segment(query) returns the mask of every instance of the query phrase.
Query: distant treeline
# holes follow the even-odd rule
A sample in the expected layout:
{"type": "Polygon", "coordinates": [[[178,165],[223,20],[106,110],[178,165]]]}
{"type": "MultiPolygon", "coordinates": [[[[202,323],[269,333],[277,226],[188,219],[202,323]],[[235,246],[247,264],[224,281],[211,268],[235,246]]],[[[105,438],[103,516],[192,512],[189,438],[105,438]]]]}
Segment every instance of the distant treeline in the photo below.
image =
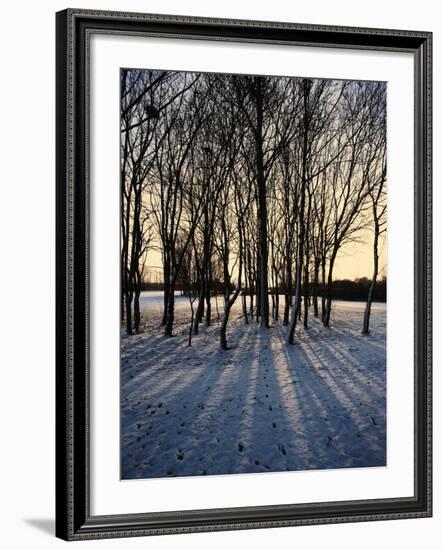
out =
{"type": "MultiPolygon", "coordinates": [[[[335,280],[332,285],[332,293],[333,299],[356,301],[366,301],[371,282],[368,278],[364,277],[353,281],[345,279],[343,280],[335,280]]],[[[386,279],[385,277],[381,280],[377,280],[373,292],[373,301],[382,302],[386,302],[386,279]]]]}
{"type": "MultiPolygon", "coordinates": [[[[332,284],[332,298],[338,300],[361,301],[366,301],[371,281],[366,276],[352,281],[348,279],[335,280],[332,284]]],[[[380,302],[386,302],[386,290],[387,282],[386,277],[376,281],[373,293],[373,301],[380,302]]],[[[164,287],[163,283],[144,282],[142,285],[142,291],[163,291],[164,287]]],[[[224,286],[222,282],[213,281],[211,288],[212,295],[218,294],[221,295],[224,291],[224,286]]],[[[184,285],[178,285],[176,290],[182,292],[183,295],[188,295],[189,291],[182,286],[184,285]]],[[[245,288],[242,290],[248,295],[251,289],[245,288]]],[[[231,284],[231,292],[235,291],[235,286],[231,284]]],[[[274,293],[275,289],[271,288],[269,290],[270,294],[274,293]]],[[[283,286],[280,290],[281,294],[285,294],[283,286]]]]}
{"type": "MultiPolygon", "coordinates": [[[[165,287],[163,282],[142,282],[140,286],[141,291],[162,291],[163,293],[165,287]]],[[[184,295],[188,295],[193,293],[197,288],[196,284],[192,285],[193,288],[189,288],[189,283],[184,282],[180,279],[176,285],[175,290],[180,292],[184,295]]],[[[225,290],[225,285],[222,281],[212,280],[210,286],[210,290],[213,295],[218,294],[223,294],[225,290]]],[[[230,286],[231,292],[235,290],[235,285],[231,284],[230,286]]]]}

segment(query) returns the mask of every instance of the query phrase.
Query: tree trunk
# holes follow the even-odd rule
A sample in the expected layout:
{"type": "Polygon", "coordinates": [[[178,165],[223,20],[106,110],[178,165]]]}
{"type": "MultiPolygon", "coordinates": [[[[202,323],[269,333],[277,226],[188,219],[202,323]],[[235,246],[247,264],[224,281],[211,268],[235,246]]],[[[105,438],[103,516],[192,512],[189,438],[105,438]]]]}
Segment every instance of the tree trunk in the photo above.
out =
{"type": "Polygon", "coordinates": [[[257,252],[257,267],[255,285],[256,294],[255,298],[256,300],[255,313],[256,321],[258,324],[260,319],[261,305],[261,294],[260,271],[260,267],[259,252],[257,252]]]}
{"type": "Polygon", "coordinates": [[[268,250],[267,227],[267,212],[266,185],[264,169],[263,148],[263,100],[262,77],[255,77],[254,81],[256,114],[256,124],[255,133],[257,184],[258,212],[259,260],[259,276],[260,316],[260,325],[265,328],[269,328],[269,309],[268,286],[268,250]]]}
{"type": "MultiPolygon", "coordinates": [[[[247,300],[247,289],[250,288],[250,282],[248,270],[247,265],[247,256],[248,255],[244,254],[243,264],[244,264],[245,287],[242,292],[242,305],[243,313],[245,324],[249,324],[249,318],[247,300]]],[[[246,239],[245,234],[241,239],[246,239]]]]}
{"type": "Polygon", "coordinates": [[[299,316],[300,311],[301,295],[301,284],[302,266],[298,263],[296,271],[295,294],[293,303],[292,314],[288,332],[288,343],[292,345],[294,344],[294,339],[296,323],[299,316]]]}
{"type": "Polygon", "coordinates": [[[219,291],[215,290],[215,300],[217,316],[218,321],[220,318],[220,316],[218,304],[218,292],[219,291]]]}
{"type": "MultiPolygon", "coordinates": [[[[123,324],[125,317],[125,299],[126,293],[125,278],[124,271],[125,269],[123,261],[121,263],[121,275],[120,296],[120,320],[122,324],[123,324]]],[[[123,257],[123,252],[121,254],[123,257]]]]}
{"type": "Polygon", "coordinates": [[[324,319],[326,314],[326,259],[322,257],[321,266],[321,313],[322,323],[324,319]]]}
{"type": "Polygon", "coordinates": [[[212,278],[212,274],[211,263],[209,259],[208,276],[206,282],[205,288],[206,302],[206,326],[210,327],[211,323],[211,296],[212,278]]]}
{"type": "Polygon", "coordinates": [[[189,332],[188,337],[188,347],[191,347],[192,343],[192,336],[194,320],[194,311],[193,300],[190,300],[191,314],[191,319],[189,332]]]}
{"type": "Polygon", "coordinates": [[[141,293],[139,288],[138,287],[134,294],[134,329],[136,333],[138,333],[140,328],[140,312],[139,301],[140,293],[141,293]]]}
{"type": "Polygon", "coordinates": [[[319,312],[318,309],[318,296],[319,274],[319,263],[318,259],[314,259],[314,276],[312,293],[313,301],[313,306],[314,316],[317,317],[319,312]]]}
{"type": "Polygon", "coordinates": [[[291,262],[288,256],[287,260],[286,270],[285,293],[285,301],[283,321],[283,325],[286,326],[289,324],[289,313],[291,305],[292,289],[291,262]]]}
{"type": "Polygon", "coordinates": [[[306,264],[304,270],[304,299],[303,297],[304,303],[304,316],[303,323],[305,328],[308,328],[308,323],[309,301],[309,266],[310,265],[306,264]]]}
{"type": "Polygon", "coordinates": [[[132,301],[133,297],[132,295],[132,291],[127,291],[126,296],[126,305],[125,303],[126,309],[126,331],[128,335],[132,335],[133,333],[132,318],[132,301]]]}
{"type": "Polygon", "coordinates": [[[240,291],[240,286],[234,292],[230,299],[225,303],[224,310],[224,314],[221,325],[220,332],[220,345],[223,350],[228,350],[227,340],[226,335],[227,326],[231,309],[235,302],[238,296],[240,291]]]}
{"type": "Polygon", "coordinates": [[[296,280],[295,295],[292,313],[292,317],[288,333],[288,344],[294,344],[294,337],[297,318],[301,311],[300,307],[301,297],[301,283],[303,267],[305,239],[305,207],[307,180],[308,146],[308,134],[310,122],[309,117],[309,98],[312,81],[305,79],[303,81],[303,106],[304,110],[303,121],[302,165],[300,197],[300,205],[298,213],[299,228],[297,258],[296,280]]]}
{"type": "Polygon", "coordinates": [[[199,299],[196,313],[194,323],[194,334],[196,335],[198,334],[199,324],[200,323],[202,319],[204,314],[205,292],[204,286],[201,281],[201,286],[199,294],[199,299]]]}
{"type": "Polygon", "coordinates": [[[161,326],[165,326],[167,321],[167,315],[169,295],[169,289],[170,271],[169,267],[165,258],[164,257],[163,276],[164,281],[163,312],[161,326]]]}
{"type": "Polygon", "coordinates": [[[325,314],[323,320],[323,324],[326,328],[330,326],[330,319],[332,304],[332,293],[333,273],[333,269],[336,256],[338,250],[334,250],[329,263],[328,278],[326,288],[326,297],[325,314]]]}
{"type": "Polygon", "coordinates": [[[369,334],[369,324],[370,318],[371,308],[376,281],[378,273],[378,261],[379,263],[378,252],[379,224],[376,217],[375,220],[374,236],[373,251],[373,263],[374,261],[373,273],[371,283],[369,288],[367,301],[365,309],[363,323],[362,334],[369,334]]]}
{"type": "Polygon", "coordinates": [[[279,291],[278,284],[277,282],[275,289],[275,316],[274,318],[277,322],[279,318],[279,291]]]}
{"type": "Polygon", "coordinates": [[[167,315],[164,334],[167,336],[173,336],[173,325],[174,321],[175,299],[175,281],[171,281],[169,285],[169,291],[167,303],[167,315]]]}
{"type": "Polygon", "coordinates": [[[245,324],[249,324],[248,313],[247,308],[246,297],[246,293],[244,290],[242,293],[242,307],[245,324]]]}
{"type": "Polygon", "coordinates": [[[232,296],[225,302],[224,309],[224,314],[221,325],[220,332],[220,345],[223,350],[227,350],[228,348],[226,333],[231,308],[234,304],[241,290],[243,263],[243,228],[241,215],[238,215],[238,219],[239,251],[239,255],[238,276],[236,288],[232,296]]]}
{"type": "Polygon", "coordinates": [[[297,258],[297,270],[295,286],[295,294],[294,303],[292,309],[292,318],[288,333],[288,344],[294,344],[295,325],[297,324],[297,318],[301,311],[300,307],[301,297],[301,282],[303,270],[303,266],[305,239],[306,228],[305,227],[305,208],[307,180],[308,160],[308,135],[310,123],[309,106],[309,99],[312,81],[308,79],[303,79],[303,132],[302,155],[302,164],[300,198],[300,207],[298,213],[299,228],[297,258]]]}

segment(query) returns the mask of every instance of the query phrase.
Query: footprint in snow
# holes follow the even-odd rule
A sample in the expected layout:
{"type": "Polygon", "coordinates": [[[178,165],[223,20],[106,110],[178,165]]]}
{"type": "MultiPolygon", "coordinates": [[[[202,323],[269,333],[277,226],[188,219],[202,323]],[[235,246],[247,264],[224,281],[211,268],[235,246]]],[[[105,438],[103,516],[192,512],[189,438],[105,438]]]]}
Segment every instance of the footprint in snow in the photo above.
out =
{"type": "Polygon", "coordinates": [[[284,455],[286,456],[287,454],[286,450],[284,446],[279,444],[278,447],[279,451],[284,455]]]}

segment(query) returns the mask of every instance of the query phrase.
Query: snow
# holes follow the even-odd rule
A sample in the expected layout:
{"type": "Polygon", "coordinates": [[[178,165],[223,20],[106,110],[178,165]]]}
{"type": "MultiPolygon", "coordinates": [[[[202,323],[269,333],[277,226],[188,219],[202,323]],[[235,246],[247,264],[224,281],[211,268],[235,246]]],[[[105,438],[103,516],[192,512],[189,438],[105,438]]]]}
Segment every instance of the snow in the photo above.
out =
{"type": "MultiPolygon", "coordinates": [[[[175,338],[164,337],[160,326],[162,293],[149,292],[142,295],[143,333],[129,337],[122,333],[121,352],[121,479],[299,470],[385,466],[386,459],[386,304],[374,304],[371,319],[371,334],[365,337],[360,333],[364,303],[334,302],[331,328],[325,329],[317,319],[310,317],[310,328],[304,329],[299,323],[296,330],[296,346],[287,346],[285,339],[285,327],[275,321],[271,329],[261,329],[253,320],[247,326],[241,316],[240,299],[233,307],[228,328],[229,351],[219,349],[217,312],[213,304],[214,326],[200,326],[200,335],[193,336],[192,347],[187,347],[190,313],[188,298],[177,296],[175,338]]],[[[219,297],[219,312],[223,300],[219,297]]]]}

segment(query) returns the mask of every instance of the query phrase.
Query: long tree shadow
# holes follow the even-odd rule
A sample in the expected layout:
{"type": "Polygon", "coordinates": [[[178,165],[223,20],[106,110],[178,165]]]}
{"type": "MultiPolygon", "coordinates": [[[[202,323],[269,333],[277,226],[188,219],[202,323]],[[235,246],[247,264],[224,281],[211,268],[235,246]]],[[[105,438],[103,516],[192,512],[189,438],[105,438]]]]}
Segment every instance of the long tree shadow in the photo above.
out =
{"type": "Polygon", "coordinates": [[[375,362],[372,355],[370,365],[363,359],[367,356],[367,352],[362,354],[364,356],[360,359],[354,354],[350,353],[349,348],[336,340],[331,340],[329,348],[325,350],[326,359],[328,363],[334,361],[340,366],[340,369],[349,381],[351,383],[362,388],[363,392],[369,395],[373,395],[376,399],[385,396],[386,374],[386,360],[377,353],[375,362]]]}
{"type": "Polygon", "coordinates": [[[363,345],[367,345],[375,351],[380,353],[384,353],[386,349],[386,341],[385,337],[386,333],[386,326],[380,327],[376,330],[374,329],[367,335],[363,335],[360,330],[351,329],[350,324],[342,321],[335,321],[331,328],[337,336],[347,338],[351,335],[352,337],[360,339],[363,345]]]}
{"type": "Polygon", "coordinates": [[[122,390],[122,475],[124,479],[175,476],[201,475],[372,466],[385,465],[385,400],[382,368],[372,374],[373,383],[366,385],[358,368],[358,362],[330,331],[322,341],[315,330],[296,329],[299,345],[287,347],[279,326],[263,331],[255,323],[238,330],[242,319],[234,319],[230,351],[209,350],[197,345],[192,349],[189,364],[185,365],[183,348],[170,348],[170,365],[163,381],[158,370],[154,370],[154,381],[149,375],[150,369],[135,383],[132,379],[122,390]],[[178,370],[171,378],[171,369],[178,370]]]}
{"type": "MultiPolygon", "coordinates": [[[[159,391],[167,373],[170,386],[179,381],[182,374],[176,362],[171,361],[171,357],[179,353],[180,364],[185,368],[196,364],[201,365],[207,360],[207,351],[201,349],[198,344],[202,334],[202,330],[199,336],[194,336],[194,346],[187,347],[187,337],[179,336],[174,338],[158,335],[148,336],[140,339],[139,343],[134,343],[130,340],[124,341],[122,348],[122,359],[121,363],[122,375],[122,382],[125,394],[128,398],[133,390],[138,391],[140,385],[149,382],[153,386],[158,384],[159,391]],[[174,374],[171,376],[170,370],[174,370],[174,374]]],[[[216,327],[212,326],[210,333],[215,332],[216,327]]],[[[164,390],[168,389],[164,385],[164,390]]]]}
{"type": "MultiPolygon", "coordinates": [[[[168,393],[162,393],[164,399],[160,400],[150,394],[149,389],[143,388],[148,404],[134,407],[126,414],[122,410],[122,432],[123,436],[122,469],[123,478],[128,479],[136,477],[155,477],[175,474],[174,469],[164,463],[172,458],[172,452],[183,453],[182,449],[189,433],[188,425],[181,418],[188,418],[192,408],[193,419],[197,414],[197,409],[203,407],[207,399],[205,392],[216,384],[226,370],[226,365],[220,365],[214,364],[211,369],[200,368],[198,375],[188,378],[179,388],[175,387],[168,393]],[[129,453],[125,452],[130,446],[136,444],[136,449],[129,453]],[[192,394],[192,401],[188,398],[192,394]]],[[[184,459],[175,457],[180,461],[184,459]]]]}
{"type": "MultiPolygon", "coordinates": [[[[230,356],[217,347],[215,352],[201,343],[201,338],[207,336],[216,340],[218,336],[218,324],[214,323],[209,327],[202,326],[198,335],[193,337],[193,344],[190,348],[187,343],[187,330],[186,338],[180,337],[173,339],[163,336],[145,339],[144,346],[149,349],[142,356],[138,351],[135,355],[132,351],[123,355],[122,370],[122,392],[127,400],[131,399],[133,391],[139,392],[140,385],[150,384],[151,388],[155,386],[155,390],[150,389],[149,394],[152,398],[188,383],[189,379],[183,381],[183,374],[189,375],[189,373],[195,371],[195,376],[199,376],[210,359],[217,362],[230,356]],[[131,361],[138,361],[132,369],[127,369],[127,363],[131,361]],[[160,341],[161,353],[157,346],[160,341]]],[[[233,336],[231,348],[237,347],[244,337],[243,333],[239,337],[233,336]]]]}
{"type": "Polygon", "coordinates": [[[369,407],[377,412],[379,422],[385,418],[385,388],[384,384],[380,384],[380,388],[374,388],[374,384],[369,385],[370,380],[361,380],[367,373],[363,373],[360,378],[355,375],[355,365],[349,362],[345,356],[339,357],[334,353],[325,352],[320,353],[312,348],[309,351],[316,357],[316,361],[324,361],[326,373],[324,377],[330,384],[334,386],[336,393],[339,393],[346,397],[351,407],[355,407],[356,405],[369,407]],[[379,405],[379,407],[372,407],[373,402],[379,405]]]}
{"type": "Polygon", "coordinates": [[[368,340],[358,332],[347,332],[339,331],[334,327],[326,329],[318,322],[306,333],[304,338],[299,341],[313,350],[315,346],[316,354],[323,358],[327,365],[332,365],[336,367],[330,370],[330,375],[335,376],[342,374],[351,383],[361,386],[365,394],[373,393],[376,398],[385,394],[386,348],[380,349],[373,345],[373,340],[368,340]],[[370,358],[370,366],[367,365],[370,358]]]}
{"type": "Polygon", "coordinates": [[[378,401],[385,398],[385,394],[384,373],[375,373],[364,367],[364,364],[354,360],[350,360],[332,341],[328,349],[319,351],[310,344],[306,343],[306,348],[320,360],[321,359],[326,366],[328,377],[343,388],[343,391],[352,391],[353,395],[357,397],[359,395],[366,400],[378,401]]]}
{"type": "MultiPolygon", "coordinates": [[[[192,376],[187,375],[179,386],[172,383],[161,390],[160,394],[166,397],[159,412],[159,403],[153,408],[153,401],[160,395],[145,388],[147,381],[139,388],[149,402],[137,401],[137,406],[122,412],[123,451],[122,455],[123,477],[127,479],[137,477],[155,477],[167,475],[193,475],[215,469],[215,473],[228,473],[221,465],[217,466],[217,447],[221,450],[222,436],[227,427],[226,411],[220,410],[222,401],[232,402],[233,396],[226,398],[223,394],[248,385],[248,369],[237,368],[231,351],[217,350],[212,358],[210,366],[202,365],[196,370],[194,366],[192,376]],[[188,418],[191,413],[192,421],[182,421],[183,416],[188,418]],[[140,430],[145,430],[147,425],[148,431],[140,438],[140,430]],[[196,457],[201,464],[195,472],[196,457]],[[162,416],[163,411],[169,412],[168,417],[162,416]],[[128,448],[135,445],[136,449],[129,452],[128,448]],[[210,456],[215,464],[213,469],[210,456]],[[146,440],[149,435],[149,444],[146,440]]],[[[244,333],[235,346],[242,350],[245,346],[242,340],[247,337],[244,333]]],[[[235,433],[234,418],[229,418],[229,431],[235,433]]],[[[132,403],[136,396],[133,392],[132,403]]],[[[204,349],[200,353],[204,355],[204,349]]]]}
{"type": "MultiPolygon", "coordinates": [[[[228,356],[230,372],[228,377],[224,376],[214,388],[212,393],[208,397],[205,406],[209,414],[202,412],[195,417],[191,425],[191,446],[196,435],[200,441],[198,447],[194,446],[194,451],[200,454],[199,460],[203,455],[202,466],[202,474],[207,475],[226,474],[240,471],[244,456],[244,445],[241,437],[242,427],[248,419],[251,405],[254,401],[254,392],[257,376],[257,340],[249,334],[242,337],[239,342],[232,342],[229,352],[221,351],[217,352],[224,357],[228,356]]],[[[195,475],[194,470],[181,470],[180,475],[195,475]]]]}
{"type": "Polygon", "coordinates": [[[323,353],[319,354],[311,345],[288,346],[288,367],[293,373],[298,373],[297,380],[298,403],[306,433],[310,434],[309,441],[313,457],[312,464],[319,468],[329,468],[375,466],[385,465],[386,455],[384,409],[378,415],[379,424],[366,412],[369,396],[365,400],[362,393],[356,393],[346,382],[346,376],[340,384],[333,372],[337,365],[337,359],[332,355],[332,362],[325,362],[323,353]]]}
{"type": "Polygon", "coordinates": [[[287,408],[297,411],[297,404],[293,398],[294,378],[281,375],[286,360],[283,352],[279,345],[279,337],[276,327],[268,330],[260,330],[259,335],[259,356],[254,406],[251,411],[252,415],[248,424],[244,426],[241,435],[242,439],[245,443],[245,452],[247,460],[242,469],[243,472],[285,471],[291,469],[288,464],[291,460],[297,463],[300,469],[305,469],[304,446],[294,444],[294,440],[301,441],[304,435],[305,426],[299,426],[299,430],[295,430],[285,412],[287,408]]]}
{"type": "MultiPolygon", "coordinates": [[[[205,362],[209,352],[205,346],[202,350],[199,346],[202,338],[207,336],[218,339],[219,322],[214,319],[210,327],[200,324],[199,335],[193,337],[193,347],[188,347],[189,320],[185,317],[178,320],[175,330],[176,336],[172,338],[158,333],[159,328],[157,322],[153,324],[150,331],[129,337],[122,334],[121,347],[121,367],[122,387],[124,384],[124,394],[129,398],[132,390],[138,391],[140,384],[145,384],[147,377],[152,385],[156,384],[168,375],[171,385],[179,380],[181,374],[178,370],[171,378],[170,370],[177,366],[171,360],[171,355],[180,350],[180,363],[191,364],[195,360],[199,363],[205,362]],[[171,351],[172,344],[176,349],[171,351]]],[[[231,339],[236,340],[235,336],[231,339]]]]}

